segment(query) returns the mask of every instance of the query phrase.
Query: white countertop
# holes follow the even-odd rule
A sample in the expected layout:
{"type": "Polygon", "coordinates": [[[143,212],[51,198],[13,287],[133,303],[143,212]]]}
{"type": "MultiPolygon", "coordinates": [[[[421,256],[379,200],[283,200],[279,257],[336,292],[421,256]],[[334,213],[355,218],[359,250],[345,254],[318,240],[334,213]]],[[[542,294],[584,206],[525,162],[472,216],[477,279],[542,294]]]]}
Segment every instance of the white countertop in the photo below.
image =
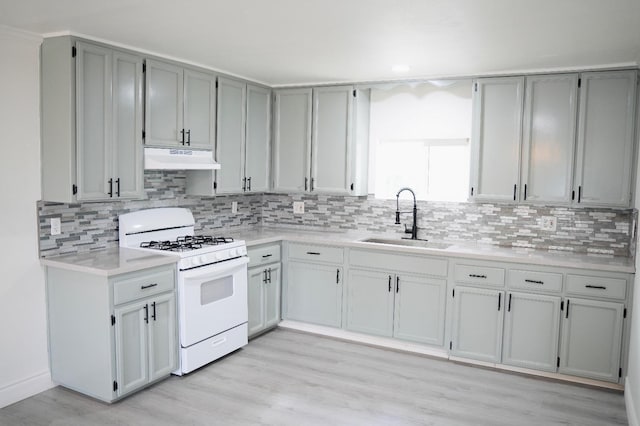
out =
{"type": "Polygon", "coordinates": [[[399,239],[397,234],[390,235],[362,232],[344,231],[346,232],[301,230],[284,227],[259,227],[251,229],[236,230],[227,233],[232,237],[245,240],[248,247],[278,241],[291,241],[295,242],[337,245],[348,247],[385,250],[406,253],[421,254],[492,261],[533,264],[538,265],[577,268],[626,273],[635,273],[634,259],[630,257],[565,252],[561,251],[547,251],[523,248],[513,248],[467,242],[443,242],[451,245],[444,249],[417,247],[364,242],[360,240],[373,237],[399,239]]]}
{"type": "Polygon", "coordinates": [[[150,253],[146,251],[116,247],[114,248],[81,253],[64,255],[46,258],[42,258],[40,262],[44,266],[89,273],[96,275],[107,276],[112,276],[158,266],[175,263],[180,259],[176,256],[171,256],[160,254],[150,253]]]}

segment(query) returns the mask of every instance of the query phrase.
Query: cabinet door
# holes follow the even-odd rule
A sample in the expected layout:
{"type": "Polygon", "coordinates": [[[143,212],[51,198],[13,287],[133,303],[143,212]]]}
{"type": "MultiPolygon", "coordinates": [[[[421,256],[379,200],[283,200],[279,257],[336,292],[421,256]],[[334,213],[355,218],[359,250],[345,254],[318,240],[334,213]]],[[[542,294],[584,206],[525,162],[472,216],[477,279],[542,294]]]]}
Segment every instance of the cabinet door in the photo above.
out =
{"type": "Polygon", "coordinates": [[[116,352],[116,362],[118,389],[118,396],[124,395],[147,384],[149,380],[147,321],[148,323],[148,301],[142,301],[115,309],[116,322],[115,326],[116,352]]]}
{"type": "Polygon", "coordinates": [[[262,267],[257,268],[252,268],[248,270],[248,335],[251,336],[265,328],[264,320],[265,294],[265,289],[267,277],[267,269],[262,267]]]}
{"type": "Polygon", "coordinates": [[[146,61],[145,119],[146,145],[155,146],[183,146],[183,89],[183,69],[173,65],[151,60],[146,61]]]}
{"type": "Polygon", "coordinates": [[[310,191],[338,193],[349,193],[352,181],[351,172],[351,136],[353,101],[353,86],[336,86],[332,87],[313,89],[313,118],[312,157],[310,191]]]}
{"type": "Polygon", "coordinates": [[[565,299],[565,310],[563,318],[561,351],[559,372],[563,373],[614,382],[618,382],[619,378],[620,355],[623,323],[623,304],[574,298],[565,299]]]}
{"type": "Polygon", "coordinates": [[[342,295],[342,268],[339,267],[300,262],[290,262],[288,269],[287,294],[287,315],[289,319],[297,320],[329,326],[341,327],[342,295]]]}
{"type": "Polygon", "coordinates": [[[485,289],[457,286],[455,289],[451,354],[456,356],[465,357],[488,362],[499,363],[501,358],[501,351],[504,301],[504,292],[485,289]]]}
{"type": "Polygon", "coordinates": [[[184,70],[184,114],[185,142],[187,146],[194,148],[199,148],[212,150],[214,146],[216,107],[216,94],[215,81],[216,77],[214,75],[188,70],[184,70]]]}
{"type": "Polygon", "coordinates": [[[395,275],[381,272],[350,269],[347,284],[347,309],[346,328],[353,331],[391,337],[393,333],[394,298],[395,275]]]}
{"type": "Polygon", "coordinates": [[[585,73],[581,75],[582,85],[580,96],[580,110],[578,128],[578,141],[576,161],[576,202],[586,205],[602,205],[628,207],[631,199],[631,167],[633,162],[634,126],[636,95],[636,71],[585,73]]]}
{"type": "Polygon", "coordinates": [[[521,187],[520,193],[522,200],[536,202],[571,202],[575,129],[577,106],[578,74],[568,74],[566,75],[538,76],[527,77],[526,82],[521,187]]]}
{"type": "Polygon", "coordinates": [[[507,309],[505,321],[503,348],[503,363],[516,366],[555,372],[558,353],[558,341],[560,326],[560,297],[521,293],[513,293],[507,295],[507,309]]]}
{"type": "Polygon", "coordinates": [[[82,201],[108,199],[110,187],[109,180],[113,178],[111,166],[113,155],[110,142],[111,138],[111,112],[112,98],[111,91],[112,69],[112,57],[111,50],[78,41],[77,46],[76,75],[76,104],[77,166],[78,190],[77,199],[82,201]]]}
{"type": "Polygon", "coordinates": [[[272,327],[278,324],[281,320],[280,305],[281,283],[281,266],[280,263],[271,265],[267,269],[267,282],[265,283],[264,302],[264,328],[272,327]]]}
{"type": "Polygon", "coordinates": [[[311,134],[312,89],[288,89],[276,91],[274,109],[274,125],[273,168],[274,190],[284,192],[301,192],[309,189],[311,134]]]}
{"type": "Polygon", "coordinates": [[[472,130],[472,145],[471,198],[480,201],[484,200],[501,201],[516,201],[519,176],[524,81],[524,77],[510,77],[506,78],[490,78],[477,80],[474,87],[472,130]]]}
{"type": "Polygon", "coordinates": [[[177,368],[177,355],[178,345],[177,338],[175,297],[174,293],[169,293],[149,301],[149,380],[152,381],[158,378],[168,375],[177,368]]]}
{"type": "Polygon", "coordinates": [[[244,154],[246,87],[244,83],[219,77],[218,84],[217,136],[217,161],[221,164],[221,168],[217,172],[217,193],[240,193],[245,190],[244,175],[244,154]]]}
{"type": "Polygon", "coordinates": [[[142,155],[142,93],[143,87],[142,68],[143,62],[141,57],[123,53],[115,52],[113,56],[113,131],[114,169],[112,175],[115,180],[113,190],[114,196],[121,198],[141,198],[144,191],[142,155]]]}
{"type": "Polygon", "coordinates": [[[270,126],[271,108],[271,92],[267,89],[251,85],[247,85],[247,117],[246,130],[245,175],[247,179],[247,191],[256,192],[264,192],[269,189],[270,159],[270,134],[271,130],[270,126]]]}
{"type": "Polygon", "coordinates": [[[441,346],[443,346],[446,297],[446,280],[406,275],[397,275],[395,285],[395,304],[394,337],[407,340],[441,346]]]}

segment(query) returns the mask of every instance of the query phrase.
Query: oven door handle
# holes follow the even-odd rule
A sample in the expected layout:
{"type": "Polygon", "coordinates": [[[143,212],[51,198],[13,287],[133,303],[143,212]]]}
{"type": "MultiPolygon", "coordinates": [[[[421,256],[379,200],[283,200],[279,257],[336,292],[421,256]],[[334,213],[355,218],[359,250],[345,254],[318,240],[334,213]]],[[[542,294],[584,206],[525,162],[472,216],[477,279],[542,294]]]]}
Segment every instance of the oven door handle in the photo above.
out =
{"type": "Polygon", "coordinates": [[[186,270],[181,270],[180,273],[181,274],[188,278],[214,276],[220,276],[228,274],[228,272],[248,264],[249,262],[249,258],[245,256],[234,259],[216,263],[186,270]]]}

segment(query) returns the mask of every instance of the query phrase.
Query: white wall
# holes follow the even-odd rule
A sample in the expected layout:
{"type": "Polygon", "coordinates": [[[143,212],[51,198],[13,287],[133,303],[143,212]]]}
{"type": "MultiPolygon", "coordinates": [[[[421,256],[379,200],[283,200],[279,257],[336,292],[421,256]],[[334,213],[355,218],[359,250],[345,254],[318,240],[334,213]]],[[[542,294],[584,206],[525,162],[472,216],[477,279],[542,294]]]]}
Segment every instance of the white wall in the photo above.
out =
{"type": "Polygon", "coordinates": [[[0,68],[0,198],[1,202],[0,219],[0,408],[51,387],[48,365],[46,327],[45,288],[43,270],[39,263],[36,202],[40,197],[39,74],[39,37],[0,26],[0,57],[2,61],[0,68]]]}

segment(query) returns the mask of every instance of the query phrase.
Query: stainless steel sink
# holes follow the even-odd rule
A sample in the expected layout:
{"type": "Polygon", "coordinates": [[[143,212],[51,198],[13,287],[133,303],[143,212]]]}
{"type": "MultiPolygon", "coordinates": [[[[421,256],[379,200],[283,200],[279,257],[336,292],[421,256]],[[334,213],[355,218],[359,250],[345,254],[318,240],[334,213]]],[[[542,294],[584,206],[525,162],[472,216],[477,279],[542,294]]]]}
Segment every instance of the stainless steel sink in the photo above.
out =
{"type": "Polygon", "coordinates": [[[443,250],[448,248],[452,245],[450,244],[438,242],[434,242],[423,240],[400,239],[384,238],[368,238],[360,241],[363,242],[381,244],[396,245],[403,246],[420,247],[434,249],[438,249],[443,250]]]}

